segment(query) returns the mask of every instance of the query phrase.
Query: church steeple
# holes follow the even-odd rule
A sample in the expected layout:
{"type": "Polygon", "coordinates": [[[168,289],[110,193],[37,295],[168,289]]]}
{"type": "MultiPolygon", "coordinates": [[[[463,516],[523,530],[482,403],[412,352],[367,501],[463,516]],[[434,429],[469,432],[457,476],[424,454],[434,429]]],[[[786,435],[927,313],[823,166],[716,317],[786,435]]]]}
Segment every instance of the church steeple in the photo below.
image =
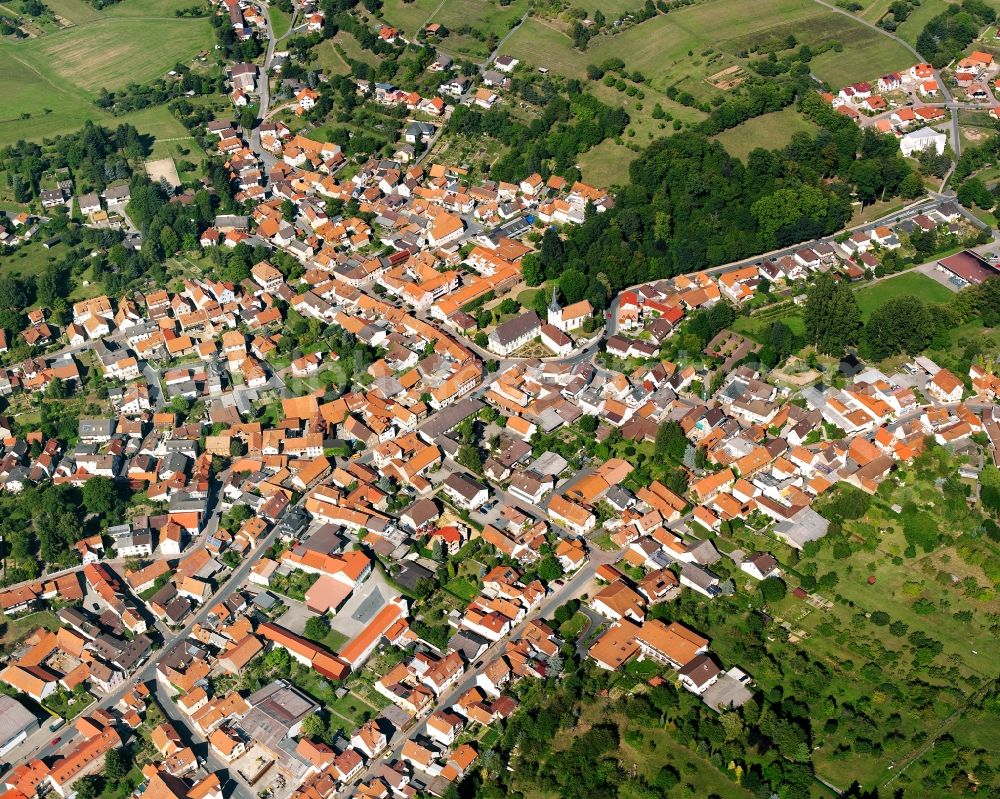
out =
{"type": "Polygon", "coordinates": [[[547,310],[547,319],[548,323],[562,329],[562,310],[558,302],[557,295],[557,287],[553,285],[552,298],[547,310]]]}

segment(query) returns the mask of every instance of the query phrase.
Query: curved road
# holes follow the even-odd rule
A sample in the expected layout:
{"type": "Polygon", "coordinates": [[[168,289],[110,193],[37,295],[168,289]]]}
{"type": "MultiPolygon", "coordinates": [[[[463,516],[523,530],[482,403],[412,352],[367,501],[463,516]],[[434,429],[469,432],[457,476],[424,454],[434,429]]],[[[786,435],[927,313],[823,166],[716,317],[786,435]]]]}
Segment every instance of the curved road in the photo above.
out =
{"type": "MultiPolygon", "coordinates": [[[[921,63],[926,63],[926,59],[910,44],[897,35],[859,17],[824,0],[815,0],[813,1],[833,12],[844,15],[892,40],[906,49],[921,63]]],[[[935,69],[934,74],[945,100],[945,106],[951,109],[951,131],[952,147],[957,158],[961,155],[961,145],[958,128],[958,118],[953,99],[947,86],[941,75],[940,70],[935,69]]]]}

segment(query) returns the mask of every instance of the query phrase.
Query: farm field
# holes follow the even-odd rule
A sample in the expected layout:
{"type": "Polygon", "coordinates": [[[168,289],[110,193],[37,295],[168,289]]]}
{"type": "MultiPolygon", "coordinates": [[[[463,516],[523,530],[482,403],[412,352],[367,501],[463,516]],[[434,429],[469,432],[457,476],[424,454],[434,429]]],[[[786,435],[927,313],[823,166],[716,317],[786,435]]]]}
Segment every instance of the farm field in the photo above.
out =
{"type": "Polygon", "coordinates": [[[34,41],[12,45],[17,50],[16,56],[25,60],[46,78],[72,85],[76,89],[95,94],[102,88],[118,89],[133,81],[140,83],[163,75],[178,61],[187,61],[197,52],[212,47],[212,36],[208,21],[204,19],[117,19],[107,18],[87,25],[61,31],[34,41]]]}
{"type": "MultiPolygon", "coordinates": [[[[113,126],[122,121],[132,121],[129,116],[114,117],[92,104],[101,88],[118,89],[133,81],[142,82],[161,76],[178,62],[186,62],[199,51],[212,48],[212,32],[208,19],[148,18],[99,14],[96,19],[88,15],[89,6],[78,0],[58,0],[59,12],[78,24],[33,40],[0,43],[0,79],[5,87],[5,108],[0,114],[0,146],[22,139],[34,140],[76,130],[87,120],[113,126]]],[[[156,125],[141,132],[160,136],[166,109],[159,109],[156,125]]],[[[154,0],[154,10],[162,7],[162,14],[172,14],[173,0],[154,0]]],[[[187,134],[175,121],[169,131],[178,136],[187,134]]],[[[139,122],[145,121],[141,113],[136,115],[139,122]]]]}
{"type": "Polygon", "coordinates": [[[745,161],[750,151],[761,146],[769,150],[783,147],[791,141],[793,135],[798,132],[815,133],[815,128],[807,119],[790,107],[777,112],[754,118],[736,127],[723,132],[715,137],[729,153],[745,161]]]}
{"type": "Polygon", "coordinates": [[[702,98],[717,93],[703,79],[739,62],[737,53],[795,35],[799,42],[816,45],[835,40],[843,44],[843,52],[827,52],[816,57],[811,66],[817,76],[835,86],[911,65],[913,57],[903,46],[855,21],[851,17],[826,10],[810,0],[763,0],[755,5],[755,13],[748,17],[745,4],[734,0],[712,0],[655,17],[615,35],[595,37],[584,53],[577,52],[557,24],[534,18],[527,20],[500,49],[535,66],[543,66],[570,77],[581,77],[587,65],[620,56],[630,70],[640,70],[650,77],[653,87],[662,91],[672,84],[702,98]],[[727,38],[718,32],[739,32],[727,38]]]}

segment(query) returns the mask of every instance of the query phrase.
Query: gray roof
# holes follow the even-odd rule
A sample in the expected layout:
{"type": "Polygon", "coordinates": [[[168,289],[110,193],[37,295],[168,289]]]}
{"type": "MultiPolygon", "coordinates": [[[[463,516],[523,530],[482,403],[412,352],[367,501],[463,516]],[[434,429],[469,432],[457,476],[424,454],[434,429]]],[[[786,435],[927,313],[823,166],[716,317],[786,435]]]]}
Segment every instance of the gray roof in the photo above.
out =
{"type": "Polygon", "coordinates": [[[467,398],[455,404],[449,406],[434,414],[429,421],[421,426],[420,431],[425,440],[431,441],[457,427],[462,421],[478,412],[485,405],[481,400],[471,398],[467,398]]]}
{"type": "Polygon", "coordinates": [[[790,518],[777,524],[774,529],[775,534],[792,546],[798,549],[802,549],[806,542],[819,539],[826,535],[829,523],[825,518],[811,508],[805,507],[790,518]]]}
{"type": "Polygon", "coordinates": [[[115,420],[111,419],[80,419],[78,425],[78,432],[81,438],[88,437],[109,437],[113,434],[115,426],[115,420]]]}
{"type": "Polygon", "coordinates": [[[38,723],[36,716],[14,698],[0,693],[0,741],[6,742],[15,738],[23,731],[30,729],[38,723]]]}
{"type": "Polygon", "coordinates": [[[533,331],[537,331],[540,327],[540,321],[536,312],[532,310],[511,319],[497,327],[490,336],[501,345],[506,345],[519,339],[533,331]]]}
{"type": "Polygon", "coordinates": [[[451,474],[445,481],[444,485],[460,495],[467,500],[471,500],[477,494],[486,487],[466,474],[457,472],[451,474]]]}

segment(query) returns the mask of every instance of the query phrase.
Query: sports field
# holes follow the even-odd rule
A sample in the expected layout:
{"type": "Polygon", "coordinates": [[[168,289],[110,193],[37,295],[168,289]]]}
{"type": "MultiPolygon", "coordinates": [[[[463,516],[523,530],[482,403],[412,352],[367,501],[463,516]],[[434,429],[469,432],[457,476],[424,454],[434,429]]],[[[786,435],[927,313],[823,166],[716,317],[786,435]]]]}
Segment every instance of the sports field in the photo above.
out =
{"type": "Polygon", "coordinates": [[[186,63],[198,52],[213,48],[211,25],[207,18],[175,18],[172,11],[186,5],[178,0],[126,0],[100,13],[81,0],[53,0],[51,8],[70,22],[70,26],[35,39],[0,42],[0,82],[5,86],[3,107],[0,111],[0,146],[22,139],[34,140],[76,130],[88,119],[107,125],[128,121],[138,125],[148,117],[155,118],[158,130],[140,127],[141,132],[156,135],[186,136],[186,132],[175,120],[164,121],[165,110],[152,114],[147,111],[116,118],[92,104],[102,88],[117,90],[132,82],[142,83],[163,75],[178,62],[186,63]]]}
{"type": "Polygon", "coordinates": [[[737,55],[742,51],[780,41],[792,33],[800,43],[818,45],[835,40],[843,46],[842,52],[825,52],[811,63],[812,71],[835,86],[909,66],[914,58],[901,45],[843,14],[835,13],[810,0],[761,0],[753,5],[753,14],[748,14],[744,0],[709,0],[652,18],[614,35],[601,35],[592,40],[585,52],[576,51],[558,22],[531,18],[501,47],[502,52],[571,77],[582,77],[587,66],[614,57],[624,59],[629,70],[639,70],[651,78],[653,86],[661,91],[674,84],[697,97],[716,93],[703,79],[733,64],[744,63],[737,55]]]}
{"type": "Polygon", "coordinates": [[[928,304],[943,304],[951,302],[955,294],[946,287],[929,277],[919,272],[909,271],[888,279],[882,280],[862,287],[855,292],[863,318],[867,319],[875,309],[896,297],[906,295],[916,296],[928,304]]]}

